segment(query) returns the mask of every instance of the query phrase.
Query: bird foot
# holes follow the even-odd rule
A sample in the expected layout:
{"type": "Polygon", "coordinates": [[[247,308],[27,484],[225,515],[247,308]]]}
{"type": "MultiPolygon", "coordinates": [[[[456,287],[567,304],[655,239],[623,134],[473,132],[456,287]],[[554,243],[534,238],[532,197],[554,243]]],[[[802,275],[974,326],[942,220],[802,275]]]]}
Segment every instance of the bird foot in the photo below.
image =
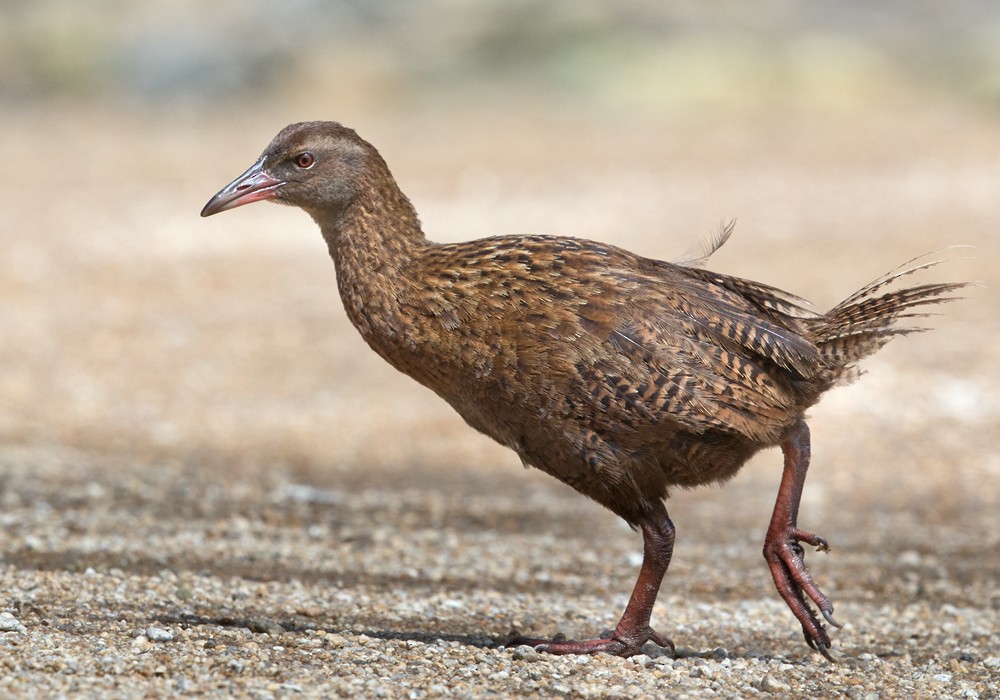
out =
{"type": "Polygon", "coordinates": [[[832,602],[818,587],[804,562],[804,550],[800,542],[804,542],[813,546],[819,551],[829,551],[830,547],[825,539],[815,534],[801,530],[792,525],[776,531],[769,530],[764,546],[764,555],[779,593],[802,626],[806,642],[828,660],[833,661],[830,651],[831,643],[828,633],[806,601],[806,595],[814,603],[828,624],[839,629],[842,625],[834,619],[832,602]]]}
{"type": "Polygon", "coordinates": [[[604,653],[624,657],[630,657],[641,653],[642,646],[648,641],[670,650],[671,654],[675,654],[675,646],[669,638],[655,631],[650,626],[642,630],[615,630],[610,637],[592,640],[549,640],[521,637],[516,638],[510,642],[509,646],[528,645],[539,651],[557,655],[574,654],[593,654],[604,653]]]}

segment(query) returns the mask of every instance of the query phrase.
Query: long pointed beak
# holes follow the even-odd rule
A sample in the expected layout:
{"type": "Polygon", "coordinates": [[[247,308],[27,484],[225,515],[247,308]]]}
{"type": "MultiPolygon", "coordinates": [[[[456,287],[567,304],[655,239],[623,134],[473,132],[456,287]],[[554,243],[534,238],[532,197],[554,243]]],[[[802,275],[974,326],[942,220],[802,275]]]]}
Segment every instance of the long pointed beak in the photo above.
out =
{"type": "Polygon", "coordinates": [[[262,156],[255,164],[213,196],[201,211],[201,216],[205,217],[253,202],[276,198],[278,189],[287,183],[273,177],[264,170],[265,156],[262,156]]]}

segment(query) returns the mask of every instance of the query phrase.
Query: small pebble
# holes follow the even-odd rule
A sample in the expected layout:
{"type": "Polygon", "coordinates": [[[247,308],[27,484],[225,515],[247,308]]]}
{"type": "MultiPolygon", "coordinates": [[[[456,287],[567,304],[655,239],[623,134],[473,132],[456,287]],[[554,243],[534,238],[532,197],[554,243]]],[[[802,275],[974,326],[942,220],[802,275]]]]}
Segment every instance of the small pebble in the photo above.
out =
{"type": "Polygon", "coordinates": [[[9,612],[2,612],[0,615],[0,632],[15,632],[22,633],[26,631],[25,626],[9,612]]]}
{"type": "Polygon", "coordinates": [[[513,649],[513,658],[519,660],[532,662],[537,661],[541,658],[541,654],[533,647],[526,645],[519,645],[513,649]]]}
{"type": "Polygon", "coordinates": [[[775,679],[770,674],[764,676],[756,686],[763,692],[776,693],[787,693],[791,690],[791,686],[775,679]]]}
{"type": "Polygon", "coordinates": [[[326,634],[323,636],[324,644],[331,648],[339,648],[344,646],[347,642],[347,641],[342,635],[334,633],[335,634],[326,634]]]}
{"type": "Polygon", "coordinates": [[[274,636],[278,636],[284,633],[285,629],[278,623],[272,620],[262,619],[264,620],[254,620],[249,628],[256,633],[266,633],[274,636]]]}
{"type": "Polygon", "coordinates": [[[149,641],[156,642],[169,642],[174,640],[174,635],[172,631],[154,626],[150,626],[145,631],[145,636],[149,641]]]}

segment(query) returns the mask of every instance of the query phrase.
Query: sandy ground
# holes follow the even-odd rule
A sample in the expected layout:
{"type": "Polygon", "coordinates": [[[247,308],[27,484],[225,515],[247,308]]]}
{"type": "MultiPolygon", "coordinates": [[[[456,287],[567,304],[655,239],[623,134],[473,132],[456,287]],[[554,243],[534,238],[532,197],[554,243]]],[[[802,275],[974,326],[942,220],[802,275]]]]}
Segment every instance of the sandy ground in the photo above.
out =
{"type": "Polygon", "coordinates": [[[773,588],[759,550],[780,473],[778,453],[761,454],[727,487],[677,493],[668,504],[679,541],[653,620],[680,648],[677,660],[653,648],[637,658],[553,658],[502,647],[508,633],[593,635],[613,626],[632,586],[641,552],[639,538],[613,517],[469,430],[436,397],[386,366],[364,346],[344,317],[322,241],[303,213],[260,205],[203,221],[196,214],[211,194],[250,164],[276,130],[299,115],[266,114],[246,123],[195,115],[121,117],[54,110],[8,115],[3,147],[0,282],[0,586],[0,693],[6,697],[86,696],[411,697],[510,695],[624,697],[997,697],[1000,686],[1000,481],[996,261],[1000,246],[1000,123],[949,109],[865,118],[640,121],[610,129],[605,119],[562,112],[413,114],[406,120],[363,114],[350,123],[378,145],[435,239],[452,240],[506,232],[551,232],[596,237],[670,260],[697,248],[722,219],[739,217],[737,232],[712,267],[785,287],[825,308],[909,257],[956,243],[976,246],[940,253],[955,260],[924,277],[983,281],[931,323],[933,332],[895,342],[871,362],[859,384],[832,392],[813,412],[814,459],[799,523],[831,540],[831,554],[806,556],[846,627],[835,634],[836,666],[811,653],[773,588]]]}

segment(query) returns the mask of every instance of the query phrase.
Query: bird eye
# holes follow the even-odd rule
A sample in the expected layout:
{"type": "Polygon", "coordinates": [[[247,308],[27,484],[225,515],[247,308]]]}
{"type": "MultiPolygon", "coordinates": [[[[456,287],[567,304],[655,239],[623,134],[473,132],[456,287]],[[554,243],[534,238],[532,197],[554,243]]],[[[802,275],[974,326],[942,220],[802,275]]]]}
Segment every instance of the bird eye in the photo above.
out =
{"type": "Polygon", "coordinates": [[[294,157],[293,161],[296,166],[303,169],[309,169],[315,162],[315,156],[309,152],[303,152],[294,157]]]}

